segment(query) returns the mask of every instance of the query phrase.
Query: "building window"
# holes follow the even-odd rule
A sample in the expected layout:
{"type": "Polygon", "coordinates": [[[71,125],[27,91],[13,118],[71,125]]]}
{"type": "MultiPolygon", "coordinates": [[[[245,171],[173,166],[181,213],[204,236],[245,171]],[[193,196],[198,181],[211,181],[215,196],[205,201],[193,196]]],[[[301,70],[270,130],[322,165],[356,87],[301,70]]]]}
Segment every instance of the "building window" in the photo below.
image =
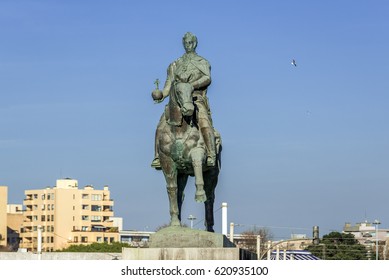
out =
{"type": "Polygon", "coordinates": [[[101,226],[97,225],[93,225],[91,231],[94,232],[101,232],[105,231],[105,228],[101,226]]]}
{"type": "Polygon", "coordinates": [[[130,240],[132,240],[130,236],[121,236],[121,242],[124,243],[128,243],[132,241],[130,240]]]}
{"type": "Polygon", "coordinates": [[[89,199],[89,194],[82,194],[82,199],[89,199]]]}
{"type": "Polygon", "coordinates": [[[89,216],[83,215],[82,218],[82,220],[86,221],[89,220],[89,216]]]}
{"type": "Polygon", "coordinates": [[[97,238],[96,236],[96,241],[99,243],[103,242],[102,241],[102,237],[98,236],[97,238]]]}
{"type": "Polygon", "coordinates": [[[92,211],[101,211],[101,206],[99,205],[92,205],[91,208],[92,211]]]}
{"type": "Polygon", "coordinates": [[[84,231],[88,231],[88,226],[82,226],[81,230],[84,231]]]}
{"type": "Polygon", "coordinates": [[[88,241],[88,237],[84,236],[81,237],[81,242],[83,243],[87,243],[88,241]]]}
{"type": "Polygon", "coordinates": [[[33,210],[38,210],[38,205],[33,205],[33,210]]]}
{"type": "Polygon", "coordinates": [[[54,200],[54,193],[52,193],[51,196],[51,200],[54,200]]]}
{"type": "Polygon", "coordinates": [[[94,222],[100,222],[101,220],[101,216],[91,216],[91,221],[94,222]]]}
{"type": "Polygon", "coordinates": [[[36,215],[33,216],[33,221],[38,221],[38,216],[36,215]]]}
{"type": "Polygon", "coordinates": [[[54,204],[52,204],[51,210],[54,210],[54,204]]]}
{"type": "Polygon", "coordinates": [[[82,210],[89,210],[89,205],[82,205],[82,210]]]}
{"type": "Polygon", "coordinates": [[[33,231],[37,231],[37,226],[33,226],[33,231]]]}
{"type": "Polygon", "coordinates": [[[115,241],[114,238],[115,237],[110,237],[110,243],[113,243],[115,241]]]}
{"type": "Polygon", "coordinates": [[[74,239],[74,243],[78,243],[78,236],[75,236],[74,239]]]}
{"type": "Polygon", "coordinates": [[[46,216],[44,215],[41,216],[41,221],[44,222],[45,222],[45,220],[46,216]]]}
{"type": "Polygon", "coordinates": [[[34,199],[38,199],[38,194],[34,194],[33,197],[34,199]]]}
{"type": "Polygon", "coordinates": [[[54,222],[54,215],[51,215],[51,221],[54,222]]]}
{"type": "Polygon", "coordinates": [[[92,194],[92,201],[100,201],[103,199],[100,197],[103,197],[99,194],[92,194]]]}
{"type": "Polygon", "coordinates": [[[42,204],[41,206],[41,210],[45,210],[45,204],[42,204]]]}
{"type": "Polygon", "coordinates": [[[42,196],[42,200],[45,200],[45,194],[42,194],[41,198],[42,196]]]}

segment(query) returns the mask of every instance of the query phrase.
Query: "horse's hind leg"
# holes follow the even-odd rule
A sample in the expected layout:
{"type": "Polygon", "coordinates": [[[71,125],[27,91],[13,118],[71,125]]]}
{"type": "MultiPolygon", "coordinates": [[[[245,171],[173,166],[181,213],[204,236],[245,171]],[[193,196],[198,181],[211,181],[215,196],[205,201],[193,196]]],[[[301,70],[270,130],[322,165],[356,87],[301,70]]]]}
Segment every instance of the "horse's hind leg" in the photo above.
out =
{"type": "Polygon", "coordinates": [[[177,184],[178,188],[177,193],[178,211],[179,212],[178,217],[181,222],[181,208],[185,197],[184,192],[187,183],[188,177],[188,175],[184,174],[178,174],[177,179],[177,184]]]}
{"type": "Polygon", "coordinates": [[[214,232],[213,225],[214,227],[214,209],[215,189],[217,184],[218,178],[218,170],[216,166],[214,169],[207,171],[204,175],[205,190],[207,198],[207,199],[204,204],[205,206],[205,224],[206,230],[210,232],[214,232]]]}

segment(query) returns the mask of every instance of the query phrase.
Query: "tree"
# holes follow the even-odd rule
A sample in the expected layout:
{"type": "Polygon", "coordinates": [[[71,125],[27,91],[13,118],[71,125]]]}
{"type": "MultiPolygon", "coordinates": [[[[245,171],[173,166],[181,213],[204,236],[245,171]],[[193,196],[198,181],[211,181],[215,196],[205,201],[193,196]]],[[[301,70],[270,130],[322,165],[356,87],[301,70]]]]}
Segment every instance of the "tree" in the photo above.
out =
{"type": "Polygon", "coordinates": [[[253,228],[245,231],[240,234],[241,236],[241,247],[248,250],[248,251],[256,253],[257,243],[257,236],[259,235],[261,238],[261,251],[265,251],[266,242],[273,239],[273,233],[267,228],[259,228],[255,227],[253,228]]]}
{"type": "Polygon", "coordinates": [[[114,242],[109,244],[107,243],[94,243],[86,245],[81,244],[79,245],[72,245],[64,249],[58,251],[63,252],[104,252],[117,253],[121,253],[123,247],[131,247],[131,245],[127,243],[114,242]]]}
{"type": "Polygon", "coordinates": [[[328,234],[323,236],[319,245],[311,245],[307,247],[307,250],[311,252],[314,255],[322,259],[329,260],[367,260],[367,252],[366,247],[358,243],[353,234],[348,233],[332,232],[328,234]]]}

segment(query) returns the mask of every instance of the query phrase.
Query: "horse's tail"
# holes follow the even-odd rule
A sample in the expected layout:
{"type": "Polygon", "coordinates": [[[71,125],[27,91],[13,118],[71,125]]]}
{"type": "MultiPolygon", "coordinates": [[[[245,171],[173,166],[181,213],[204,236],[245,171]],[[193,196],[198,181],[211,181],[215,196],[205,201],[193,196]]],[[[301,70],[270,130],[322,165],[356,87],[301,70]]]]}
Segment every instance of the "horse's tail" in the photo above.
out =
{"type": "Polygon", "coordinates": [[[221,159],[222,145],[222,141],[220,133],[214,128],[215,141],[216,149],[216,159],[219,170],[221,170],[221,159]]]}

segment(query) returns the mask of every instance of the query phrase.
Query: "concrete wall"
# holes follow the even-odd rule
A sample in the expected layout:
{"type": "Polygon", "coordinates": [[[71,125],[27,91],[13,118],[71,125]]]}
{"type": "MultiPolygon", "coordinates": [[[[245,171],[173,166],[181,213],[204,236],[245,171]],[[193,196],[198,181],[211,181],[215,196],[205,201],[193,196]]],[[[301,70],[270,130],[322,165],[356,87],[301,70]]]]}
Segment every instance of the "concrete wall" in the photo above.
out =
{"type": "Polygon", "coordinates": [[[123,248],[123,259],[126,260],[240,260],[240,248],[123,248]]]}
{"type": "MultiPolygon", "coordinates": [[[[256,260],[256,255],[237,248],[156,248],[123,248],[123,253],[83,253],[61,252],[43,252],[41,255],[41,260],[115,260],[113,259],[122,260],[191,260],[256,260]]],[[[0,252],[0,260],[38,260],[39,258],[38,254],[29,252],[0,252]]]]}
{"type": "MultiPolygon", "coordinates": [[[[58,252],[44,252],[41,256],[41,260],[111,260],[115,259],[122,260],[122,253],[80,253],[58,252]]],[[[20,252],[0,252],[0,260],[38,260],[38,255],[34,253],[28,252],[24,253],[20,252]]]]}

